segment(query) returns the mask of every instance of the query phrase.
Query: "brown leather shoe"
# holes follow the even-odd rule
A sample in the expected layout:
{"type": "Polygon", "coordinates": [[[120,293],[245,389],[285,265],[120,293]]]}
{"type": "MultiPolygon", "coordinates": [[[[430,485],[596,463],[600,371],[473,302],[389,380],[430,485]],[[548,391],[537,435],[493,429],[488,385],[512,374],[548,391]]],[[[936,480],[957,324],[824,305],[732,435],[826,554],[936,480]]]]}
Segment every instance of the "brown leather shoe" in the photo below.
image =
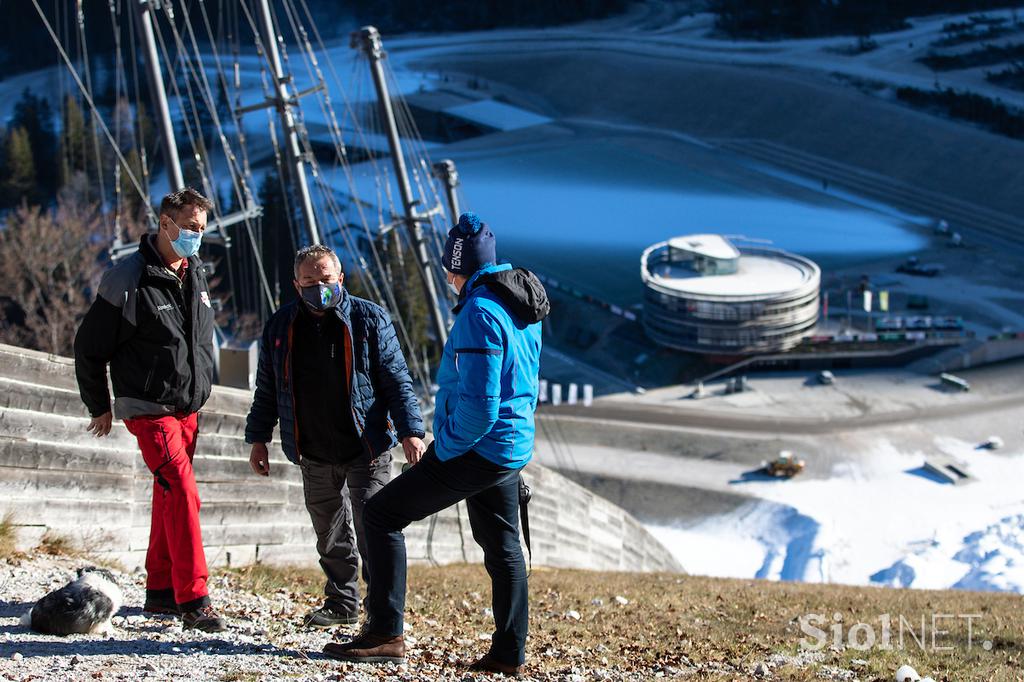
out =
{"type": "Polygon", "coordinates": [[[523,665],[509,665],[496,660],[488,653],[469,666],[469,670],[479,672],[487,672],[500,673],[508,676],[521,677],[523,665]]]}
{"type": "Polygon", "coordinates": [[[345,643],[329,643],[324,647],[323,652],[328,657],[342,661],[362,663],[404,663],[405,657],[404,635],[392,636],[385,636],[366,632],[360,634],[354,639],[345,643]]]}

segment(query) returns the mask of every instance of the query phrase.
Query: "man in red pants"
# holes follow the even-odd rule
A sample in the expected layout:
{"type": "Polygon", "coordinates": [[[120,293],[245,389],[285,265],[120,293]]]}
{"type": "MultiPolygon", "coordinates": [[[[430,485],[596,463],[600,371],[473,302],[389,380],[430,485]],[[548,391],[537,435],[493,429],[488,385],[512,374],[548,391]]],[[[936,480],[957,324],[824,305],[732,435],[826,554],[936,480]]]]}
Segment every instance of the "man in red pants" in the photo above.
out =
{"type": "Polygon", "coordinates": [[[213,371],[213,318],[208,285],[197,254],[212,203],[193,189],[186,188],[166,196],[161,203],[158,234],[143,236],[137,252],[104,273],[95,301],[82,322],[75,339],[75,368],[81,396],[92,418],[87,428],[98,437],[108,435],[115,415],[137,439],[145,463],[154,478],[150,540],[146,558],[147,580],[145,612],[181,614],[184,627],[215,633],[226,629],[225,621],[212,608],[207,589],[208,572],[199,523],[200,502],[192,465],[196,445],[197,413],[210,396],[213,371]],[[115,397],[112,409],[106,383],[108,363],[115,397]]]}

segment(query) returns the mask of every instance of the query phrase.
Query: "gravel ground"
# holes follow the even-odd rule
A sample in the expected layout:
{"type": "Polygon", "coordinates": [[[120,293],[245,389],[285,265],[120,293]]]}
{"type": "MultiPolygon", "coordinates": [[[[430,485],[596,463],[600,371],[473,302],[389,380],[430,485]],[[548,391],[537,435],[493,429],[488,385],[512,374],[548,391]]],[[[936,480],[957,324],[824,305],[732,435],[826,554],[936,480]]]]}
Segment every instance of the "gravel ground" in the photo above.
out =
{"type": "MultiPolygon", "coordinates": [[[[325,658],[320,652],[326,642],[350,638],[358,628],[341,627],[330,630],[309,630],[298,627],[308,606],[283,589],[271,599],[233,588],[230,577],[221,575],[211,579],[211,593],[217,606],[230,622],[230,632],[211,634],[183,630],[177,618],[143,614],[144,574],[115,572],[126,602],[114,619],[114,636],[87,635],[55,636],[37,634],[19,624],[19,618],[38,598],[72,580],[76,568],[90,564],[87,559],[41,555],[0,562],[0,679],[15,680],[251,680],[274,679],[305,680],[469,680],[489,678],[470,674],[459,663],[485,652],[486,632],[469,639],[435,641],[429,634],[418,639],[415,632],[407,631],[407,642],[410,646],[408,664],[377,666],[345,664],[325,658]]],[[[639,680],[684,674],[682,670],[662,669],[645,672],[571,668],[561,673],[541,673],[527,680],[639,680]]]]}

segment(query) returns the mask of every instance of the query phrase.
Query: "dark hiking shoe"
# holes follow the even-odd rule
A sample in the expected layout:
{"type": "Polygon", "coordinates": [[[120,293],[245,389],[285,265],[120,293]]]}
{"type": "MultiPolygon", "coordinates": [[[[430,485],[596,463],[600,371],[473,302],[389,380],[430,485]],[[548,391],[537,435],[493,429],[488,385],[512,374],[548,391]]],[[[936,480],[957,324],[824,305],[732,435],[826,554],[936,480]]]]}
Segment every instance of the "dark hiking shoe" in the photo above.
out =
{"type": "Polygon", "coordinates": [[[184,613],[182,616],[183,630],[196,629],[209,633],[226,631],[228,629],[225,620],[217,614],[211,606],[205,606],[198,609],[184,613]]]}
{"type": "Polygon", "coordinates": [[[356,625],[359,621],[359,612],[345,612],[337,610],[329,606],[324,606],[307,614],[303,622],[303,627],[323,628],[327,628],[340,625],[356,625]]]}
{"type": "Polygon", "coordinates": [[[470,671],[479,672],[501,673],[507,676],[521,677],[523,665],[509,665],[496,660],[488,653],[468,667],[470,671]]]}
{"type": "Polygon", "coordinates": [[[147,590],[145,602],[142,609],[145,613],[164,615],[172,615],[176,616],[180,615],[180,611],[173,594],[173,590],[147,590]]]}
{"type": "Polygon", "coordinates": [[[329,643],[324,647],[323,652],[326,656],[337,660],[360,663],[393,663],[400,664],[405,661],[405,644],[403,635],[393,636],[378,635],[366,632],[361,634],[351,641],[344,643],[329,643]]]}

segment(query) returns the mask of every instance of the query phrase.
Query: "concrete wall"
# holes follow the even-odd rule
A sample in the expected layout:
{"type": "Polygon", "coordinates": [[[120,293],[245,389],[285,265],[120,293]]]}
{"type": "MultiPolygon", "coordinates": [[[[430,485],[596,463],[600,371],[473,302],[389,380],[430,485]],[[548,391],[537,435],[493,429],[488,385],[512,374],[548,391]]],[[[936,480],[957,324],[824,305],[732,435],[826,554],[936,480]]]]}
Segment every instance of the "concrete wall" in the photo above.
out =
{"type": "Polygon", "coordinates": [[[1016,359],[1024,357],[1024,338],[991,338],[987,340],[975,340],[929,358],[925,358],[909,366],[912,370],[928,374],[960,371],[993,363],[1016,359]]]}
{"type": "MultiPolygon", "coordinates": [[[[48,530],[68,537],[95,552],[112,556],[130,568],[142,564],[148,537],[152,477],[144,465],[133,438],[119,422],[108,437],[98,440],[84,431],[88,419],[75,385],[72,360],[0,344],[0,514],[13,513],[22,545],[33,545],[48,530]]],[[[274,444],[271,449],[271,478],[256,477],[248,467],[248,447],[243,441],[244,419],[251,397],[246,391],[217,387],[200,418],[200,435],[194,464],[203,505],[201,515],[209,563],[241,565],[255,561],[315,564],[314,536],[303,504],[300,473],[274,444]]],[[[524,473],[535,494],[530,509],[534,564],[602,570],[682,570],[671,554],[625,511],[549,469],[531,463],[524,473]]],[[[479,561],[482,557],[472,538],[464,503],[411,527],[407,532],[409,560],[438,562],[479,561]]]]}

